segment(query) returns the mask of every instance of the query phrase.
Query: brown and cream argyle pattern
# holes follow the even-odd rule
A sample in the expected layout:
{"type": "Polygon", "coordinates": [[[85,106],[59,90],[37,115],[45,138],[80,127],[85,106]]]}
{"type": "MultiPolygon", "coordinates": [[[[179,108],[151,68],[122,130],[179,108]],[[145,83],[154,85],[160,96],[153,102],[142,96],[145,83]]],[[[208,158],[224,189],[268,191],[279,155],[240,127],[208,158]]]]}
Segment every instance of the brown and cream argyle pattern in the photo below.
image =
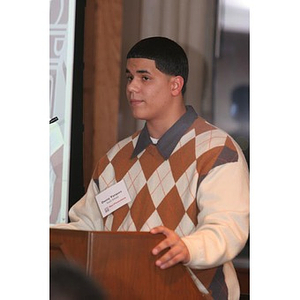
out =
{"type": "Polygon", "coordinates": [[[94,173],[93,178],[101,192],[122,179],[124,179],[132,201],[105,218],[104,223],[105,230],[112,231],[148,231],[155,226],[162,225],[176,231],[181,237],[189,234],[196,228],[199,209],[197,203],[197,192],[199,184],[212,169],[225,163],[236,161],[238,156],[234,145],[228,135],[207,123],[202,118],[197,118],[175,148],[169,159],[165,160],[159,153],[155,145],[151,144],[135,158],[130,158],[138,138],[138,133],[116,145],[107,155],[101,159],[94,173]]]}

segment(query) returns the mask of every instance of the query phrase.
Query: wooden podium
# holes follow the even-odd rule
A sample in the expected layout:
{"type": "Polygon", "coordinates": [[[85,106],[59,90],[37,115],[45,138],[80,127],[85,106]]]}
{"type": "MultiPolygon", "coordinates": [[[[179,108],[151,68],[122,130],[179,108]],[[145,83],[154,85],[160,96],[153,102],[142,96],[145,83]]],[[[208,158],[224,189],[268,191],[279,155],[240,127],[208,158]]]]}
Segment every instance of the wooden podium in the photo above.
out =
{"type": "Polygon", "coordinates": [[[104,288],[110,299],[149,300],[147,299],[166,300],[187,299],[191,300],[196,299],[212,299],[210,295],[206,295],[199,292],[192,280],[186,268],[180,263],[175,266],[165,270],[162,270],[155,265],[158,256],[154,256],[151,251],[164,237],[162,234],[154,235],[144,232],[107,232],[85,231],[54,229],[50,229],[50,260],[63,259],[79,264],[86,270],[86,274],[94,278],[104,288]]]}

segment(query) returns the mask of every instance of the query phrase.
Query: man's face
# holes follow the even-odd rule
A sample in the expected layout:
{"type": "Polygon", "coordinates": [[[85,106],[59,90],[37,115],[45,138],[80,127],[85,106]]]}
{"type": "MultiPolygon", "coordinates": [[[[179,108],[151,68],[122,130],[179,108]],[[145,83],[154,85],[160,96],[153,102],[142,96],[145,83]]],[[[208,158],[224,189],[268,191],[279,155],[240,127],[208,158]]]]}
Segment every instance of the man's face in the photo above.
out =
{"type": "Polygon", "coordinates": [[[173,77],[165,74],[158,70],[155,65],[155,61],[153,60],[141,58],[131,58],[127,60],[126,72],[127,80],[126,93],[134,118],[140,119],[148,121],[163,120],[168,116],[168,109],[171,109],[172,100],[171,91],[173,77]]]}

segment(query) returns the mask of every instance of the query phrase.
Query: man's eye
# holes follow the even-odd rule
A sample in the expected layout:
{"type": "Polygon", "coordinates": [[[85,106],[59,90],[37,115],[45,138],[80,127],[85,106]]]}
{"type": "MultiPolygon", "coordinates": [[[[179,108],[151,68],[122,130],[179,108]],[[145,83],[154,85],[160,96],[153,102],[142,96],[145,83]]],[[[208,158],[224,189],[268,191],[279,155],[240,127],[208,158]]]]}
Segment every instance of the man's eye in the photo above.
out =
{"type": "Polygon", "coordinates": [[[132,76],[127,76],[127,81],[130,82],[134,79],[133,78],[132,76]]]}
{"type": "Polygon", "coordinates": [[[144,76],[142,77],[143,81],[147,81],[151,79],[150,78],[146,76],[144,76]]]}

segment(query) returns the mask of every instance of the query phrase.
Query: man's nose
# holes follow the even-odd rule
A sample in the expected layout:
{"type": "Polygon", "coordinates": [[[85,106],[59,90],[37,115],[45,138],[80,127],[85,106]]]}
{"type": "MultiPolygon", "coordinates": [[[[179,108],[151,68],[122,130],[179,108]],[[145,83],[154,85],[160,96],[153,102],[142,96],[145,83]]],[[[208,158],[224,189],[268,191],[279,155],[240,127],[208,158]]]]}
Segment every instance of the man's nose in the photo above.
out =
{"type": "Polygon", "coordinates": [[[130,92],[138,92],[140,88],[137,80],[136,79],[132,79],[131,81],[127,83],[127,90],[130,92]]]}

